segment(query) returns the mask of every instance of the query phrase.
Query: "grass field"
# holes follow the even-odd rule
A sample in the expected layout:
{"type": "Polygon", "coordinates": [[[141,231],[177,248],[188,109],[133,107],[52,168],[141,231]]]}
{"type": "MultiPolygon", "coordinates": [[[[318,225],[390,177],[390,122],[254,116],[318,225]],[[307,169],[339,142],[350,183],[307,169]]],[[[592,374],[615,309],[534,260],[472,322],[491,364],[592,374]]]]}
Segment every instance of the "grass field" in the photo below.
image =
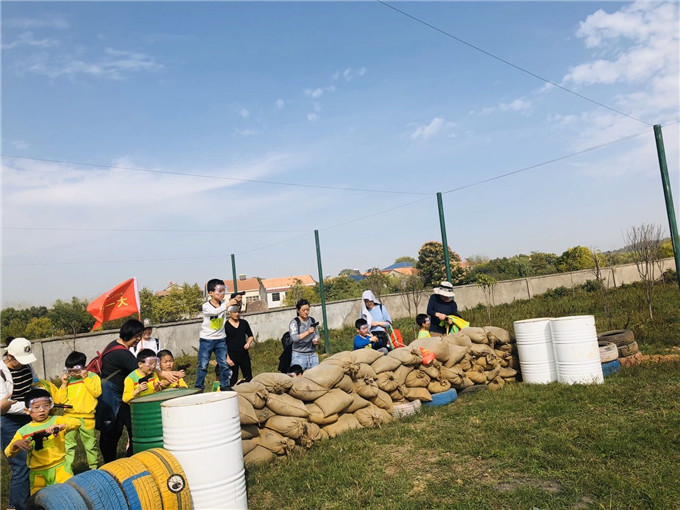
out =
{"type": "MultiPolygon", "coordinates": [[[[456,403],[440,408],[424,408],[420,414],[375,430],[355,431],[316,445],[310,451],[296,451],[291,457],[263,467],[247,470],[249,508],[404,508],[516,509],[589,508],[680,508],[680,365],[671,362],[627,368],[596,386],[533,385],[506,385],[500,392],[484,391],[460,397],[456,403]]],[[[633,330],[644,354],[680,353],[680,292],[672,285],[659,285],[655,290],[655,323],[648,322],[642,288],[636,285],[613,290],[609,296],[613,319],[612,328],[603,312],[600,294],[579,289],[560,289],[532,300],[497,306],[491,310],[491,324],[512,329],[512,321],[535,317],[595,314],[599,331],[628,327],[633,330]]],[[[256,344],[251,354],[255,373],[276,371],[281,342],[272,340],[256,344]]],[[[330,331],[331,353],[351,349],[352,328],[330,331]]],[[[489,324],[486,307],[464,311],[464,317],[475,325],[489,324]]],[[[6,459],[2,460],[2,509],[7,505],[8,469],[6,459]]],[[[179,356],[178,363],[193,362],[186,381],[191,385],[195,379],[196,356],[179,356]]],[[[396,322],[407,340],[412,321],[402,318],[396,322]]],[[[75,464],[76,473],[87,468],[84,461],[75,464]]],[[[205,387],[215,379],[211,371],[205,387]]]]}

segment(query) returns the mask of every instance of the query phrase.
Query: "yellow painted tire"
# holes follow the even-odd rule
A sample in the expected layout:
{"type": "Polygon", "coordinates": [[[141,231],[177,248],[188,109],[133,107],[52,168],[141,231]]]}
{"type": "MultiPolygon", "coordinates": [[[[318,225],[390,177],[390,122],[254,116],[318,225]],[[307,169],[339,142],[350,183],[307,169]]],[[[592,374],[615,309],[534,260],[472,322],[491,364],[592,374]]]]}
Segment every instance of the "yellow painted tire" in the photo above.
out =
{"type": "Polygon", "coordinates": [[[154,478],[143,463],[132,458],[123,458],[104,465],[100,468],[113,476],[121,487],[128,503],[129,510],[162,510],[161,495],[154,478]]]}
{"type": "Polygon", "coordinates": [[[137,454],[132,457],[142,463],[148,470],[151,475],[155,480],[160,492],[163,506],[163,510],[191,510],[192,504],[190,489],[184,472],[181,465],[173,455],[165,449],[159,448],[154,448],[137,454]]]}

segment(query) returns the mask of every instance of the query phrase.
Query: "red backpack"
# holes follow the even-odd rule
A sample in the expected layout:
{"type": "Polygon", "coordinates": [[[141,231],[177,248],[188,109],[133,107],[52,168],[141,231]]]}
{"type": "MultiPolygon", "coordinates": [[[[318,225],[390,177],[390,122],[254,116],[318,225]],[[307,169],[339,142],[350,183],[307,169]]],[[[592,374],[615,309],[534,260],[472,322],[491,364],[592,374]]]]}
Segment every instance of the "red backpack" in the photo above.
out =
{"type": "Polygon", "coordinates": [[[111,349],[105,350],[101,353],[97,350],[97,355],[85,366],[86,370],[95,374],[100,375],[103,363],[103,357],[107,354],[115,350],[124,349],[122,350],[127,350],[126,347],[119,344],[114,345],[111,349]]]}

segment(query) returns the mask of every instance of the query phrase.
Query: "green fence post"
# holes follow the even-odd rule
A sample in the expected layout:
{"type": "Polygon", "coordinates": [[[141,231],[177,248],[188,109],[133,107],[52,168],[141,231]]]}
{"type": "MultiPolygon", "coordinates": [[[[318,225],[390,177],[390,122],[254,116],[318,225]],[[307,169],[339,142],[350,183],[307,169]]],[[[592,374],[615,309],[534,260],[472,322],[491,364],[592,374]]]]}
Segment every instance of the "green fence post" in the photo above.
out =
{"type": "Polygon", "coordinates": [[[320,291],[322,311],[323,320],[324,336],[326,354],[330,354],[329,335],[328,329],[326,307],[322,265],[320,247],[318,230],[314,230],[315,238],[317,259],[320,291]]]}
{"type": "Polygon", "coordinates": [[[452,282],[450,263],[448,250],[448,246],[444,214],[443,207],[442,197],[442,193],[438,191],[437,196],[438,209],[440,225],[442,240],[443,247],[447,281],[452,282]]]}
{"type": "Polygon", "coordinates": [[[235,255],[231,254],[232,273],[233,281],[233,293],[238,292],[237,281],[236,269],[235,264],[235,255]]]}

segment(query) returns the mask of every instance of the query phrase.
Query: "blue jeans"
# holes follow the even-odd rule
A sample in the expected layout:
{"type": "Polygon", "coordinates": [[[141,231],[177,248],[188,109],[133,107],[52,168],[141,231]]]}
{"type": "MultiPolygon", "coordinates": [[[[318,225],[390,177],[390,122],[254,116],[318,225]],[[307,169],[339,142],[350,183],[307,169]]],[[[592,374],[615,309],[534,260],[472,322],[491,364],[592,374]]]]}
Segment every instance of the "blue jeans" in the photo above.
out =
{"type": "Polygon", "coordinates": [[[200,338],[199,343],[197,377],[195,387],[203,389],[209,361],[213,351],[216,357],[217,362],[220,368],[220,385],[222,390],[226,390],[230,388],[229,377],[229,367],[226,360],[227,356],[227,351],[226,338],[215,340],[208,340],[200,338]]]}
{"type": "Polygon", "coordinates": [[[318,355],[315,353],[300,353],[293,351],[291,359],[291,366],[296,365],[296,364],[301,366],[303,370],[306,370],[313,367],[318,365],[319,363],[318,355]]]}
{"type": "MultiPolygon", "coordinates": [[[[18,510],[24,510],[30,494],[29,475],[29,469],[27,463],[27,456],[25,451],[20,451],[16,456],[7,459],[11,469],[11,479],[9,487],[9,495],[8,506],[16,508],[18,510]]],[[[7,414],[1,417],[0,424],[0,431],[1,441],[3,452],[11,441],[18,429],[31,421],[30,417],[26,415],[7,414]]]]}

